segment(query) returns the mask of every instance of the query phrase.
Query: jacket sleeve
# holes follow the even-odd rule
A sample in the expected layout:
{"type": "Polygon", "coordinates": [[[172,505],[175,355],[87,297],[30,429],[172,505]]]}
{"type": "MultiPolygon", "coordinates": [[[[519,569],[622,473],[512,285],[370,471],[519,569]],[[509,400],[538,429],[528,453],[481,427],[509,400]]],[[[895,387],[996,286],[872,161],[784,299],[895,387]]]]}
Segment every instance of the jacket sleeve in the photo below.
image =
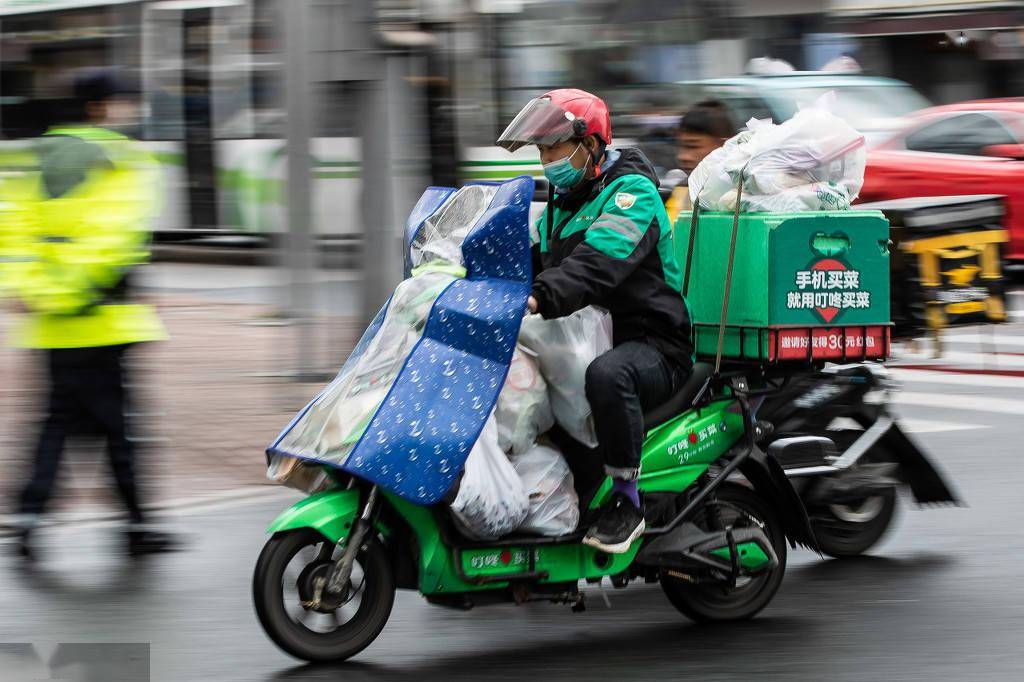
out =
{"type": "Polygon", "coordinates": [[[655,186],[648,178],[638,175],[629,177],[612,192],[602,212],[588,228],[584,240],[558,266],[545,270],[535,277],[532,294],[538,303],[538,312],[547,319],[568,315],[590,304],[599,303],[610,292],[625,281],[657,246],[660,237],[659,214],[665,210],[655,186]]]}

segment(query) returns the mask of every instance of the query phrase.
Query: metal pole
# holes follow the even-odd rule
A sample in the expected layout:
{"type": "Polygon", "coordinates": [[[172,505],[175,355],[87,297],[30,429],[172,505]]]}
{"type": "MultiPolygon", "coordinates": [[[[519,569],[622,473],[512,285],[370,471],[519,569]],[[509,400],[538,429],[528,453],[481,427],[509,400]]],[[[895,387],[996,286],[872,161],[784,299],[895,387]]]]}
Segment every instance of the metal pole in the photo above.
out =
{"type": "Polygon", "coordinates": [[[311,171],[312,159],[310,151],[311,123],[311,94],[309,60],[310,56],[309,31],[310,0],[288,0],[280,2],[285,21],[285,80],[287,156],[287,253],[285,258],[289,272],[289,302],[295,325],[294,375],[300,376],[312,374],[314,353],[311,323],[314,311],[312,280],[316,266],[313,248],[311,198],[311,171]]]}
{"type": "Polygon", "coordinates": [[[362,90],[362,103],[360,120],[362,183],[361,207],[364,251],[362,255],[364,268],[362,306],[362,317],[365,324],[374,317],[393,289],[398,279],[393,266],[396,260],[394,252],[395,218],[393,214],[393,181],[391,165],[391,146],[387,54],[378,56],[384,64],[379,78],[366,81],[362,90]]]}

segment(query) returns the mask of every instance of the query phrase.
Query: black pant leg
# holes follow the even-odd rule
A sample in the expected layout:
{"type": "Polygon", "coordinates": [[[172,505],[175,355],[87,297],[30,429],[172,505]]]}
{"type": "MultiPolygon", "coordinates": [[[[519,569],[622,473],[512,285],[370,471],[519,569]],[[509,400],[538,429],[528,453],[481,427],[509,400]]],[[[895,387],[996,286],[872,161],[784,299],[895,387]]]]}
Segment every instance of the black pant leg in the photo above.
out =
{"type": "Polygon", "coordinates": [[[116,486],[133,522],[142,523],[143,515],[139,499],[135,467],[135,448],[128,437],[126,411],[128,403],[125,382],[124,356],[126,348],[122,346],[97,348],[88,408],[91,415],[106,437],[109,460],[116,486]]]}
{"type": "Polygon", "coordinates": [[[75,397],[75,350],[47,350],[46,359],[49,375],[49,391],[47,413],[42,423],[33,456],[33,472],[20,496],[19,513],[36,515],[43,513],[52,493],[67,436],[79,414],[75,397]]]}
{"type": "Polygon", "coordinates": [[[664,402],[671,396],[678,371],[677,367],[652,345],[639,341],[630,341],[619,345],[596,359],[586,371],[586,394],[593,412],[595,428],[608,475],[621,479],[632,480],[638,477],[644,436],[643,411],[664,402]]]}

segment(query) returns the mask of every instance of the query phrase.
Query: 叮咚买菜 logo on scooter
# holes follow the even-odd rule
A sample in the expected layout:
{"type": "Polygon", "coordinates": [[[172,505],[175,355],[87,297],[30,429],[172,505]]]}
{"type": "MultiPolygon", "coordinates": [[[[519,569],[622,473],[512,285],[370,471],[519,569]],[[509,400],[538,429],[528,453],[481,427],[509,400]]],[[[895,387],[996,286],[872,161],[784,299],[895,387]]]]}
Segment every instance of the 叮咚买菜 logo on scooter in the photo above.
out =
{"type": "Polygon", "coordinates": [[[680,465],[684,464],[694,456],[707,450],[714,445],[715,437],[720,431],[719,425],[711,424],[699,430],[690,431],[686,437],[668,446],[667,451],[668,456],[678,456],[680,465]]]}

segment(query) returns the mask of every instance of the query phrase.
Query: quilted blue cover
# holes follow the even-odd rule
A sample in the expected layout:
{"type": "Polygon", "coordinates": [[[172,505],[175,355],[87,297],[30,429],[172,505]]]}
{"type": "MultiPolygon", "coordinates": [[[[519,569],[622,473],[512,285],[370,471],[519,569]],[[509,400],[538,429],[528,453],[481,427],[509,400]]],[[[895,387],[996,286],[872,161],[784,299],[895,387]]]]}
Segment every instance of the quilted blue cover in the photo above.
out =
{"type": "MultiPolygon", "coordinates": [[[[502,183],[487,209],[463,242],[462,250],[467,276],[450,284],[436,300],[428,316],[423,335],[414,348],[367,429],[344,463],[324,462],[367,480],[412,502],[425,505],[437,502],[453,483],[492,410],[509,368],[531,283],[528,211],[535,187],[532,178],[522,177],[502,183]]],[[[407,244],[412,242],[421,226],[455,190],[451,188],[428,188],[416,205],[407,223],[407,244]]],[[[383,319],[383,309],[346,363],[355,362],[383,319]]],[[[289,430],[288,426],[267,453],[288,455],[275,449],[289,430]]]]}

